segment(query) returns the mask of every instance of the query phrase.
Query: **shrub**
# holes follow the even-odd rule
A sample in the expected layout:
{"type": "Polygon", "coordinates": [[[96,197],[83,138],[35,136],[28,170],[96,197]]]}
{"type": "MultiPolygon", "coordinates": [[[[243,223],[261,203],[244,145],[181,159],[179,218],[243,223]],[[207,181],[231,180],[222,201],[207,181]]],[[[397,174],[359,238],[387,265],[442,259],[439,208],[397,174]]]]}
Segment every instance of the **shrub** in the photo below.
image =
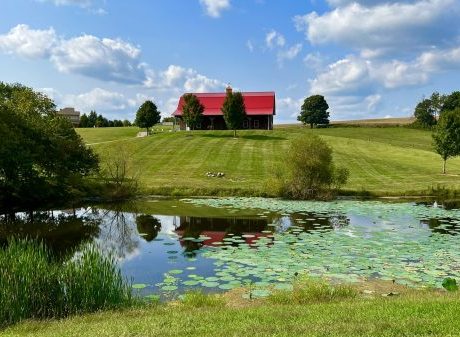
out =
{"type": "Polygon", "coordinates": [[[65,317],[72,314],[91,312],[104,309],[110,309],[133,303],[130,284],[124,280],[113,258],[104,256],[100,251],[93,246],[88,246],[82,249],[80,254],[69,260],[62,262],[54,259],[44,244],[33,241],[11,239],[5,248],[0,249],[0,327],[25,319],[31,318],[40,319],[65,317]]]}
{"type": "Polygon", "coordinates": [[[316,135],[309,134],[293,140],[284,158],[282,167],[275,171],[275,176],[270,183],[272,189],[276,190],[275,194],[289,198],[300,199],[325,198],[333,196],[341,186],[347,182],[349,174],[348,169],[341,167],[335,167],[332,157],[332,149],[328,146],[326,142],[316,135]]]}

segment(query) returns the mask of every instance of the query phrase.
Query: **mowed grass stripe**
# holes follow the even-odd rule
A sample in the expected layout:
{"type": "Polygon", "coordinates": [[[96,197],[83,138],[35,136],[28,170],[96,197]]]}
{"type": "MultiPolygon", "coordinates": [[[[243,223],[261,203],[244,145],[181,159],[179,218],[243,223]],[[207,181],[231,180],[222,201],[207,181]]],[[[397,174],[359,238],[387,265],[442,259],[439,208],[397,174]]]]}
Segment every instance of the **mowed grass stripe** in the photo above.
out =
{"type": "MultiPolygon", "coordinates": [[[[300,127],[290,127],[272,131],[250,130],[238,132],[239,138],[233,139],[230,131],[204,131],[155,134],[147,138],[122,140],[118,142],[95,145],[94,149],[99,152],[105,152],[106,157],[125,146],[136,168],[141,174],[141,183],[146,189],[164,186],[186,187],[233,188],[258,191],[264,186],[274,167],[284,165],[282,158],[288,147],[290,140],[306,133],[320,134],[333,148],[337,165],[346,166],[350,172],[350,180],[345,189],[358,191],[365,190],[382,194],[403,194],[407,192],[421,192],[436,185],[460,189],[460,158],[449,160],[447,165],[448,175],[440,175],[442,162],[440,156],[431,150],[431,132],[398,127],[390,128],[351,128],[311,129],[300,127]],[[209,178],[204,175],[208,171],[224,172],[227,176],[223,179],[209,178]]],[[[86,134],[90,139],[103,138],[96,135],[86,134]]],[[[95,129],[92,133],[97,133],[101,130],[95,129]]]]}

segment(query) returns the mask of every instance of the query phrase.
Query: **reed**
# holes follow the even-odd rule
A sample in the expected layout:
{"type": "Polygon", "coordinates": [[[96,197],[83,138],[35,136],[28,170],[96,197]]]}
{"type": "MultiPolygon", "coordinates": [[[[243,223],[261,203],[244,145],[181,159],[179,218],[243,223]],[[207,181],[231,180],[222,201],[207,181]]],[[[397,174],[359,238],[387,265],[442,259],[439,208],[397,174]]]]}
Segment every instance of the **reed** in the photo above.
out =
{"type": "Polygon", "coordinates": [[[113,258],[102,254],[96,247],[90,245],[81,249],[79,253],[68,260],[62,261],[55,259],[43,243],[27,240],[10,239],[5,248],[0,249],[0,327],[14,323],[24,319],[34,318],[35,319],[60,318],[75,314],[87,313],[105,309],[114,309],[132,304],[134,300],[131,294],[131,285],[122,276],[113,258]]]}

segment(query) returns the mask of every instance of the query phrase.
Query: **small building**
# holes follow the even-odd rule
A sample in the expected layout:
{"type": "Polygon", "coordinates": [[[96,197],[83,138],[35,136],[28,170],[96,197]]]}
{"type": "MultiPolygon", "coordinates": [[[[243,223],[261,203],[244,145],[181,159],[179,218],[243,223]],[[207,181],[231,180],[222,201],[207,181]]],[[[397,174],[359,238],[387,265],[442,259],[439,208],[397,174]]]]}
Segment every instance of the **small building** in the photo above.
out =
{"type": "MultiPolygon", "coordinates": [[[[276,113],[275,96],[275,92],[242,92],[246,110],[246,117],[243,122],[242,129],[260,129],[273,130],[273,117],[276,113]]],[[[223,105],[227,92],[232,91],[232,87],[227,87],[226,92],[216,93],[194,93],[204,107],[203,117],[200,125],[197,126],[196,129],[207,130],[226,130],[226,126],[221,109],[223,105]]],[[[182,118],[184,99],[184,94],[179,100],[178,106],[176,110],[172,115],[178,119],[181,131],[186,129],[186,125],[182,118]]]]}
{"type": "Polygon", "coordinates": [[[67,118],[71,121],[74,126],[78,126],[80,122],[80,112],[71,107],[65,107],[67,108],[60,109],[57,113],[57,115],[63,116],[67,118]]]}

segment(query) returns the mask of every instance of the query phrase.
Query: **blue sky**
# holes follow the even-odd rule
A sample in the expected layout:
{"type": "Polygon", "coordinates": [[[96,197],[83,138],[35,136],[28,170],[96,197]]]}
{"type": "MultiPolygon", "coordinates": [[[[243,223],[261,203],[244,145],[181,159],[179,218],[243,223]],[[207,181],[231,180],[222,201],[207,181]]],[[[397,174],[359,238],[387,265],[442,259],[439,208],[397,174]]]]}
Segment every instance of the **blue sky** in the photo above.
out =
{"type": "Polygon", "coordinates": [[[93,109],[111,118],[133,119],[138,106],[148,98],[156,102],[165,117],[175,110],[179,96],[184,92],[207,92],[222,91],[228,83],[242,91],[275,91],[277,99],[277,123],[295,121],[303,98],[313,94],[323,94],[330,105],[331,118],[336,120],[406,116],[411,115],[416,102],[435,91],[446,93],[460,89],[460,0],[157,0],[0,0],[0,82],[19,82],[44,92],[53,97],[59,107],[74,106],[83,112],[93,109]]]}

